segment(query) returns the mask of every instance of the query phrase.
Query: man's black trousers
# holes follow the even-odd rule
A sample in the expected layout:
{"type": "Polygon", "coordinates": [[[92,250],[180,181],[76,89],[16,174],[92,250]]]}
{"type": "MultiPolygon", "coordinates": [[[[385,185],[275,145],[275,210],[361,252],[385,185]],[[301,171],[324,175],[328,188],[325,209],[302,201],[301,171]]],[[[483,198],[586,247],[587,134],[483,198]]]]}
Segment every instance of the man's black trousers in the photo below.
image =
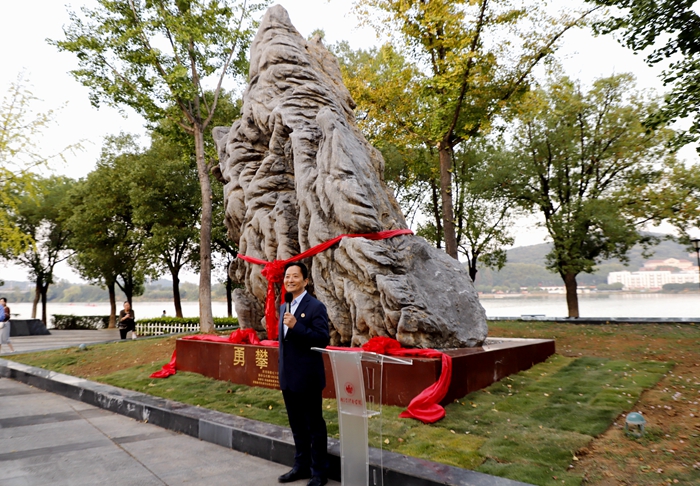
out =
{"type": "Polygon", "coordinates": [[[313,476],[326,477],[328,465],[327,460],[327,428],[322,412],[322,390],[316,390],[300,392],[282,391],[296,448],[295,465],[303,470],[310,469],[313,476]]]}

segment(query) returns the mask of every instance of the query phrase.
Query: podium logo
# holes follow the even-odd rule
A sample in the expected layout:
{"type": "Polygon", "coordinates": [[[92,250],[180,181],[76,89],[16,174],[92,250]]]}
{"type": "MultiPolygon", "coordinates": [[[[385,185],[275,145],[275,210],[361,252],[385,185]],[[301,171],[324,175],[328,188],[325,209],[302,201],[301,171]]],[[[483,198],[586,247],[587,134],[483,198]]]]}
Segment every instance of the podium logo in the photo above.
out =
{"type": "Polygon", "coordinates": [[[345,390],[348,395],[353,395],[354,393],[354,386],[352,383],[348,382],[345,385],[345,390]]]}

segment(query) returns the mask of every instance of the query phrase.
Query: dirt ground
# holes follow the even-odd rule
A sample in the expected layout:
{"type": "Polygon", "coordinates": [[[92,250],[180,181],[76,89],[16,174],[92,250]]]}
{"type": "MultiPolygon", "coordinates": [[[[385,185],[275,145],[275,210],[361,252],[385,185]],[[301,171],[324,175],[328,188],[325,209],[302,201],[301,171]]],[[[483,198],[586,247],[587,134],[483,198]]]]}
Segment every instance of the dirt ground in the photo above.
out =
{"type": "Polygon", "coordinates": [[[610,358],[623,358],[637,361],[650,360],[672,362],[676,365],[655,387],[645,392],[630,411],[641,412],[647,422],[645,436],[638,439],[631,438],[624,433],[625,417],[620,416],[609,429],[576,455],[578,460],[572,463],[571,468],[584,474],[584,483],[598,486],[627,485],[664,485],[675,484],[700,486],[700,359],[700,330],[687,325],[626,326],[577,326],[555,325],[544,334],[541,327],[532,329],[513,329],[491,325],[488,333],[493,336],[556,338],[557,353],[567,356],[594,356],[610,358]]]}

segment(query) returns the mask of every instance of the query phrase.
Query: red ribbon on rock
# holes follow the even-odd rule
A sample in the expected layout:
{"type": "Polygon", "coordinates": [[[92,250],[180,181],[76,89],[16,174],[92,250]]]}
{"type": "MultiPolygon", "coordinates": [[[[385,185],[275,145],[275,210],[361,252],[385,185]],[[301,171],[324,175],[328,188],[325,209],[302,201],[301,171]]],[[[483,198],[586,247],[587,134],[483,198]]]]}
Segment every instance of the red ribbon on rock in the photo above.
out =
{"type": "MultiPolygon", "coordinates": [[[[271,262],[253,257],[243,255],[239,253],[237,257],[250,263],[265,265],[261,273],[268,280],[268,286],[265,307],[266,327],[268,340],[276,340],[278,337],[278,325],[277,306],[275,302],[275,284],[282,283],[284,278],[284,268],[286,264],[313,256],[329,248],[344,238],[357,238],[359,237],[371,240],[381,240],[390,238],[401,235],[413,234],[413,231],[409,229],[401,229],[397,230],[390,230],[373,233],[363,234],[347,234],[341,235],[311,248],[291,258],[284,260],[275,260],[271,262]]],[[[283,285],[281,293],[281,298],[283,298],[285,290],[283,285]]]]}
{"type": "Polygon", "coordinates": [[[452,368],[452,357],[435,349],[419,349],[403,348],[397,340],[386,337],[377,336],[372,338],[360,348],[328,347],[328,349],[346,351],[365,351],[392,356],[403,357],[441,358],[442,366],[440,378],[411,400],[406,410],[398,416],[402,418],[413,418],[426,423],[433,423],[445,417],[445,410],[439,403],[446,395],[451,382],[452,368]]]}

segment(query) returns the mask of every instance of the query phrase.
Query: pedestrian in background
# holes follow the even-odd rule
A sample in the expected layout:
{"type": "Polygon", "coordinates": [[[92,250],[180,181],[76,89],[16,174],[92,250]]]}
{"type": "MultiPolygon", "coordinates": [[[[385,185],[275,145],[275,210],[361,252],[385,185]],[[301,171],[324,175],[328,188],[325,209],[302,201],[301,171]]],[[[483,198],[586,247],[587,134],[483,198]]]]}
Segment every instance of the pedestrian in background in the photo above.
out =
{"type": "Polygon", "coordinates": [[[121,339],[126,339],[128,332],[131,331],[132,333],[132,340],[137,338],[135,330],[135,315],[134,311],[131,307],[131,304],[127,301],[123,303],[124,308],[120,312],[118,327],[120,332],[121,339]]]}
{"type": "Polygon", "coordinates": [[[10,320],[11,311],[7,303],[6,298],[2,297],[4,298],[0,298],[0,351],[3,344],[7,344],[12,352],[14,352],[14,348],[11,343],[10,338],[10,329],[11,325],[10,320]]]}

